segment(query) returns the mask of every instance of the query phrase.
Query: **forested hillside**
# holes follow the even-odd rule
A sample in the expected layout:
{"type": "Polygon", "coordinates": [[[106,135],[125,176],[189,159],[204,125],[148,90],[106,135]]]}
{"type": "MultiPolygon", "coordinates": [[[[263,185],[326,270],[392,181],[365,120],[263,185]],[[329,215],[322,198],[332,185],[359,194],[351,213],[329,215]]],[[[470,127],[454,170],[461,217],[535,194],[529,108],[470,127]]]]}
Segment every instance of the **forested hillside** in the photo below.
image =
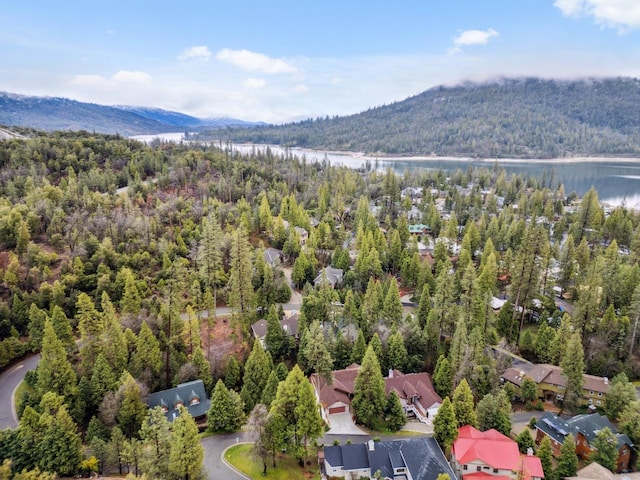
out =
{"type": "MultiPolygon", "coordinates": [[[[250,129],[227,129],[223,139],[238,142],[267,143],[332,150],[354,151],[395,155],[425,155],[483,157],[548,158],[579,156],[640,156],[640,80],[625,78],[572,81],[546,80],[529,78],[506,80],[485,84],[469,84],[453,87],[437,87],[403,101],[375,108],[347,117],[323,118],[278,126],[267,126],[250,129]]],[[[210,137],[219,138],[220,132],[211,132],[210,137]]]]}
{"type": "MultiPolygon", "coordinates": [[[[355,362],[378,377],[393,368],[405,373],[428,372],[440,397],[446,398],[462,384],[483,428],[495,428],[492,410],[502,414],[501,432],[510,430],[509,409],[517,394],[500,383],[500,375],[509,364],[493,350],[512,350],[536,362],[559,365],[572,376],[561,407],[578,410],[584,372],[613,379],[606,401],[595,404],[638,444],[640,440],[640,408],[631,380],[640,378],[638,319],[640,315],[640,214],[622,207],[605,211],[592,189],[580,201],[554,182],[504,174],[502,170],[427,171],[400,177],[391,172],[359,171],[263,152],[253,155],[234,154],[205,145],[145,144],[119,137],[66,132],[47,134],[24,131],[29,138],[0,140],[0,368],[31,351],[40,351],[43,359],[35,372],[27,374],[18,405],[20,427],[0,432],[0,461],[11,458],[13,471],[38,469],[63,475],[92,471],[138,472],[159,479],[202,478],[202,458],[195,420],[183,413],[171,425],[161,408],[146,409],[147,394],[199,379],[212,397],[206,428],[212,432],[233,431],[261,411],[266,431],[288,433],[270,436],[262,458],[285,450],[304,465],[306,450],[324,431],[308,375],[328,375],[355,362]],[[297,336],[280,326],[293,293],[296,297],[297,336]],[[265,348],[250,332],[260,318],[266,323],[265,348]],[[329,265],[345,274],[332,288],[322,270],[329,265]],[[280,251],[280,261],[272,263],[263,255],[268,247],[280,251]],[[400,303],[406,294],[416,303],[412,308],[400,303]],[[509,300],[496,310],[494,295],[509,300]],[[285,404],[289,410],[310,415],[284,415],[285,404]],[[557,300],[554,287],[565,296],[557,300]]],[[[384,397],[384,389],[371,406],[366,425],[387,428],[396,402],[384,397]]],[[[405,420],[402,415],[392,423],[397,429],[405,420]]]]}

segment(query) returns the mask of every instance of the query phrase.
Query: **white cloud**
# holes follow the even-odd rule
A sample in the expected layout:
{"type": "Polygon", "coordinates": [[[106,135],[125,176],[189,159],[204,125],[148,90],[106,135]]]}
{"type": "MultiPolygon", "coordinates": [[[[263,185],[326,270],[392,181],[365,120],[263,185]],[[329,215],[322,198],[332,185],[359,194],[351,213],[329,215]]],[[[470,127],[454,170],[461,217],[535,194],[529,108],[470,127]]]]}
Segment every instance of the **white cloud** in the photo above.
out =
{"type": "Polygon", "coordinates": [[[594,17],[597,23],[609,27],[617,28],[622,31],[631,28],[640,27],[640,2],[637,0],[555,0],[554,6],[560,9],[565,16],[574,17],[585,15],[594,17]]]}
{"type": "Polygon", "coordinates": [[[490,39],[499,35],[494,29],[490,28],[485,31],[481,30],[468,30],[461,32],[458,36],[454,38],[454,47],[459,50],[462,46],[483,45],[487,44],[490,39]]]}
{"type": "Polygon", "coordinates": [[[248,78],[243,82],[243,86],[247,87],[248,88],[261,88],[265,86],[267,82],[263,79],[259,78],[248,78]]]}
{"type": "Polygon", "coordinates": [[[231,64],[251,72],[260,72],[269,74],[284,73],[295,73],[297,69],[283,60],[266,56],[266,55],[245,50],[240,50],[222,49],[216,54],[216,58],[221,61],[231,64]]]}
{"type": "Polygon", "coordinates": [[[208,61],[212,54],[208,47],[204,45],[200,46],[195,46],[187,48],[178,56],[178,60],[184,60],[197,59],[201,60],[208,61]]]}
{"type": "Polygon", "coordinates": [[[293,87],[292,90],[295,93],[306,93],[309,91],[309,87],[307,85],[303,84],[298,84],[293,87]]]}
{"type": "Polygon", "coordinates": [[[149,85],[152,81],[152,76],[146,73],[138,71],[130,71],[122,70],[117,72],[110,78],[99,75],[92,74],[76,75],[71,79],[71,84],[75,86],[93,88],[105,89],[118,88],[124,85],[149,85]]]}

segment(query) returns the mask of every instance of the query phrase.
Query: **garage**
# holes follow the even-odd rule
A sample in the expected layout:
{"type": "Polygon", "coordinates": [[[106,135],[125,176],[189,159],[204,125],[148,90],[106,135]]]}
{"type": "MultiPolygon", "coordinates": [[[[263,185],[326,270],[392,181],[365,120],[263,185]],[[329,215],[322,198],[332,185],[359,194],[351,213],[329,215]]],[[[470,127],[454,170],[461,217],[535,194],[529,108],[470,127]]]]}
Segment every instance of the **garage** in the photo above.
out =
{"type": "Polygon", "coordinates": [[[346,406],[340,406],[338,407],[333,407],[329,408],[329,412],[327,413],[332,414],[345,413],[346,411],[346,406]]]}

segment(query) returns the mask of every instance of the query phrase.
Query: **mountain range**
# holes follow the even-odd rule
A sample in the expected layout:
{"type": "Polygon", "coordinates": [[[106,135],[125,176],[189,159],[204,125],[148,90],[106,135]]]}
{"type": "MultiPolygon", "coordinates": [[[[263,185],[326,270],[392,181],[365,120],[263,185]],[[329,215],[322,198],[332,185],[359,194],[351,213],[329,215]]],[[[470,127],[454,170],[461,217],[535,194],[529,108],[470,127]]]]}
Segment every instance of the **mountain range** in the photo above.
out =
{"type": "Polygon", "coordinates": [[[23,127],[49,131],[58,130],[85,130],[100,133],[118,133],[125,136],[181,131],[188,129],[192,131],[203,128],[213,129],[231,126],[253,126],[258,124],[230,118],[199,118],[180,113],[154,108],[127,106],[108,106],[90,103],[86,103],[59,97],[39,97],[0,92],[0,125],[23,127]]]}
{"type": "Polygon", "coordinates": [[[246,122],[227,118],[198,118],[180,113],[153,108],[126,106],[106,106],[53,97],[32,97],[0,92],[0,125],[27,127],[45,130],[82,130],[130,135],[188,131],[197,132],[196,139],[242,142],[402,156],[416,155],[457,156],[480,158],[564,158],[590,156],[640,157],[640,80],[632,78],[585,79],[569,81],[532,78],[515,78],[488,82],[436,87],[402,101],[369,109],[357,114],[341,117],[326,117],[279,125],[246,122]]]}

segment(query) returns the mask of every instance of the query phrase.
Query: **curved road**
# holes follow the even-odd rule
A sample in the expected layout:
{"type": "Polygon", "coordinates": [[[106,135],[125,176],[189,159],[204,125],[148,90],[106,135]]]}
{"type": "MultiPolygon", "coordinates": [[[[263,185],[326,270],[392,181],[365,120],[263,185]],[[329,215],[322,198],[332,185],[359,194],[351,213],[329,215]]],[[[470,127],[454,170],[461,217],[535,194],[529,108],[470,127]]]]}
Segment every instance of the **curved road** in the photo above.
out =
{"type": "Polygon", "coordinates": [[[11,406],[11,408],[6,408],[0,409],[0,431],[9,428],[13,429],[18,427],[18,420],[14,408],[13,396],[16,388],[22,382],[27,371],[35,369],[40,359],[40,353],[27,357],[18,363],[12,366],[7,370],[0,374],[0,404],[6,406],[11,406]]]}

